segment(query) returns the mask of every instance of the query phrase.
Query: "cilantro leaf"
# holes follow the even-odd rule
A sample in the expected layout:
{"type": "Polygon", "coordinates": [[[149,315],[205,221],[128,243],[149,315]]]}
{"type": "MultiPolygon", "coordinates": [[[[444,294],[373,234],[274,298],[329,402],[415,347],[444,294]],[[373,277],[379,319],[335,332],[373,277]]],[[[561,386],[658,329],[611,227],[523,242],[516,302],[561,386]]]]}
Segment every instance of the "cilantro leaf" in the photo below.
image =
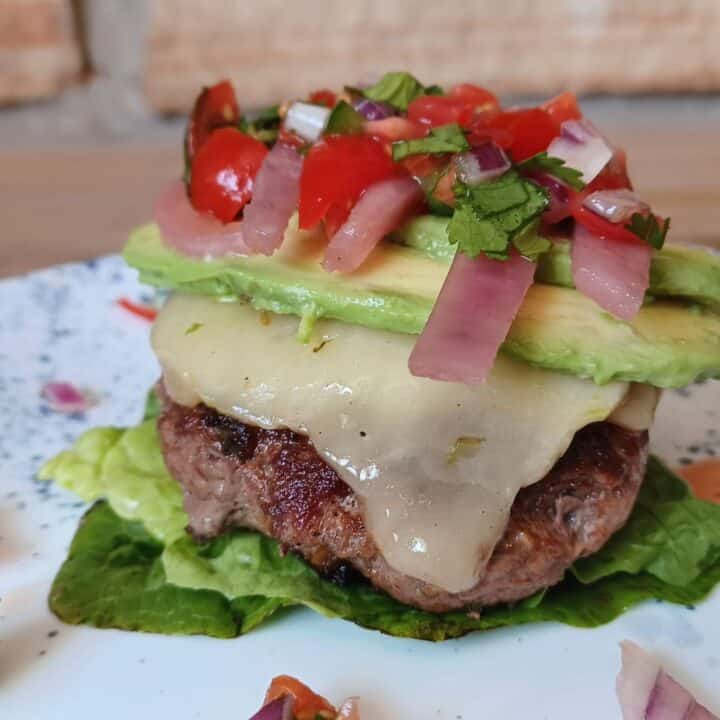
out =
{"type": "Polygon", "coordinates": [[[651,213],[647,215],[637,213],[633,213],[630,223],[625,225],[626,229],[658,250],[663,247],[670,225],[670,218],[666,218],[660,226],[657,216],[651,213]]]}
{"type": "Polygon", "coordinates": [[[543,211],[549,202],[546,190],[521,177],[514,171],[510,171],[498,179],[473,186],[457,183],[455,187],[456,208],[448,227],[449,242],[457,244],[459,250],[473,259],[482,253],[494,259],[506,259],[510,251],[511,243],[516,245],[522,254],[533,259],[548,249],[547,243],[534,237],[534,233],[526,232],[543,211]]]}
{"type": "Polygon", "coordinates": [[[564,182],[575,190],[581,190],[586,186],[582,179],[582,172],[566,165],[564,160],[559,158],[550,156],[545,152],[541,152],[517,164],[518,169],[526,171],[542,171],[564,182]]]}
{"type": "Polygon", "coordinates": [[[239,120],[238,129],[250,135],[256,139],[268,145],[272,145],[277,140],[281,119],[279,112],[279,106],[275,105],[260,110],[252,113],[248,113],[239,120]]]}
{"type": "Polygon", "coordinates": [[[429,135],[423,138],[399,141],[392,143],[392,154],[393,160],[398,161],[411,155],[422,154],[453,153],[467,150],[470,146],[461,127],[456,122],[431,129],[429,135]]]}
{"type": "Polygon", "coordinates": [[[537,234],[537,230],[538,222],[533,222],[512,238],[512,243],[522,256],[531,261],[535,261],[543,254],[550,250],[552,244],[550,240],[537,234]]]}
{"type": "Polygon", "coordinates": [[[386,102],[403,111],[407,110],[409,104],[415,99],[425,94],[425,88],[414,76],[405,72],[388,72],[376,84],[363,91],[364,96],[372,100],[386,102]]]}
{"type": "Polygon", "coordinates": [[[342,99],[332,110],[328,118],[325,130],[325,134],[350,134],[361,130],[364,120],[363,116],[348,103],[342,99]]]}

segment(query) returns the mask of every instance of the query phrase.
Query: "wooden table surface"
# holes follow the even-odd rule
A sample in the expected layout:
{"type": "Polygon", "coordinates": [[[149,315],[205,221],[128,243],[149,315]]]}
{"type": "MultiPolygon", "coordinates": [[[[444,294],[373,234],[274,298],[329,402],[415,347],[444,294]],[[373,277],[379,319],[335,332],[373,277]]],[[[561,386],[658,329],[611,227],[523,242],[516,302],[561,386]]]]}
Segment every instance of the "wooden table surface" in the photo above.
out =
{"type": "MultiPolygon", "coordinates": [[[[99,146],[26,151],[9,149],[0,151],[0,217],[2,224],[0,243],[0,276],[7,276],[62,262],[85,259],[119,250],[133,227],[150,219],[155,196],[164,183],[178,175],[181,167],[180,143],[173,138],[159,143],[117,143],[99,146]]],[[[636,126],[629,128],[614,128],[607,133],[618,145],[627,148],[634,185],[659,213],[673,217],[671,239],[720,245],[720,133],[710,127],[702,127],[691,133],[674,128],[647,129],[636,126]]]]}

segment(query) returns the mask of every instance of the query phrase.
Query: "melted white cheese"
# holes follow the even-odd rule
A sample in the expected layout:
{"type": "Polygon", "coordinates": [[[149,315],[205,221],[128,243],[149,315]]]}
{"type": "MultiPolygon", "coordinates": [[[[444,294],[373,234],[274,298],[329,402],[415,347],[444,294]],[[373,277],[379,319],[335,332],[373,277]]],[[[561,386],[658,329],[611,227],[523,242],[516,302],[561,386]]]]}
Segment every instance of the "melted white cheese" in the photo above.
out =
{"type": "Polygon", "coordinates": [[[626,382],[601,386],[570,376],[533,368],[500,355],[486,384],[474,387],[413,377],[406,366],[415,337],[330,321],[318,323],[313,340],[305,346],[296,341],[298,318],[260,314],[241,303],[222,303],[201,297],[176,294],[162,310],[153,330],[153,342],[170,395],[181,404],[192,405],[201,401],[223,413],[265,428],[284,427],[309,435],[316,449],[361,498],[366,525],[387,562],[399,571],[457,593],[475,585],[505,527],[514,498],[522,487],[540,480],[566,450],[576,431],[586,424],[607,418],[626,396],[626,382]]]}

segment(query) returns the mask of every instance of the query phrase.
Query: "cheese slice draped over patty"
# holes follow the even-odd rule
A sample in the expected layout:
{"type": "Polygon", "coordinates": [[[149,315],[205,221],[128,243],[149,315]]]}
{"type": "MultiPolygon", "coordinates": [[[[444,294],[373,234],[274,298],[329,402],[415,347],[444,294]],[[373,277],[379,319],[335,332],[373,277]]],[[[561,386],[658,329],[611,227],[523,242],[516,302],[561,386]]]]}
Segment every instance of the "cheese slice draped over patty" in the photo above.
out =
{"type": "Polygon", "coordinates": [[[568,447],[576,431],[591,422],[607,419],[616,408],[631,405],[634,425],[645,422],[636,405],[653,406],[644,414],[649,423],[657,394],[646,393],[651,400],[627,403],[628,385],[622,382],[599,386],[572,376],[534,368],[500,355],[486,384],[472,387],[411,376],[406,363],[416,338],[332,321],[318,322],[312,340],[303,346],[297,339],[298,318],[260,313],[241,303],[225,303],[203,297],[179,294],[171,297],[155,322],[152,339],[169,394],[178,403],[191,406],[201,402],[242,422],[267,428],[287,428],[308,435],[317,451],[361,499],[366,526],[387,562],[396,570],[455,593],[475,586],[507,524],[512,503],[519,489],[542,479],[568,447]]]}

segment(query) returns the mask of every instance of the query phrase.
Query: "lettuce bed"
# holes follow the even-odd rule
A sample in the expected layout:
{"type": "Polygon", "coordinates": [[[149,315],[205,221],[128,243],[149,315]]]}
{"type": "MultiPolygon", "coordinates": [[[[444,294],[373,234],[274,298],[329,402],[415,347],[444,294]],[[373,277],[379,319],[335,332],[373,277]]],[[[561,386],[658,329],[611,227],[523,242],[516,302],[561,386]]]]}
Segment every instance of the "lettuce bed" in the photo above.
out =
{"type": "Polygon", "coordinates": [[[50,608],[64,622],[172,634],[204,634],[217,637],[233,637],[251,630],[283,607],[306,605],[329,617],[339,617],[392,635],[438,641],[475,631],[531,622],[554,621],[587,628],[606,623],[636,604],[652,598],[691,606],[704,598],[720,580],[720,507],[694,499],[685,485],[655,458],[650,459],[644,486],[629,522],[600,553],[576,564],[560,585],[515,605],[494,607],[481,614],[458,612],[435,615],[407,607],[364,583],[341,587],[325,580],[294,554],[282,556],[276,542],[252,531],[238,531],[199,547],[184,534],[186,519],[180,488],[168,474],[161,455],[153,417],[130,429],[102,428],[89,431],[70,449],[45,464],[39,477],[52,479],[95,504],[86,514],[76,534],[68,556],[51,587],[50,608]]]}

